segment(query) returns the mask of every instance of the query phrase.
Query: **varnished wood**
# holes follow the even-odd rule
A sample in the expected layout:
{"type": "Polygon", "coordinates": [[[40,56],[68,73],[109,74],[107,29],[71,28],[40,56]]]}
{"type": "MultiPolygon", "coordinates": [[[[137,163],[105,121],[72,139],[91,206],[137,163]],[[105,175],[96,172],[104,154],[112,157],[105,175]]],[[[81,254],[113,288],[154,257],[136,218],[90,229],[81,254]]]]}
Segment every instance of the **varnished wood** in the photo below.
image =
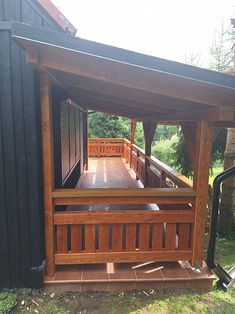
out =
{"type": "Polygon", "coordinates": [[[149,187],[149,169],[150,165],[149,160],[150,159],[146,158],[151,156],[151,149],[152,143],[156,129],[157,125],[155,122],[143,122],[143,126],[145,142],[145,165],[144,184],[144,188],[149,187]]]}
{"type": "Polygon", "coordinates": [[[150,228],[150,224],[146,224],[143,223],[139,224],[139,249],[142,251],[148,251],[149,249],[149,244],[150,228]]]}
{"type": "Polygon", "coordinates": [[[115,252],[120,252],[122,251],[123,235],[123,225],[120,223],[116,223],[112,225],[112,251],[115,252]]]}
{"type": "Polygon", "coordinates": [[[203,256],[204,240],[205,235],[206,213],[208,193],[208,186],[209,172],[211,152],[212,140],[212,126],[209,122],[203,121],[197,124],[196,142],[195,157],[195,164],[193,184],[194,188],[197,192],[195,204],[195,220],[193,240],[193,248],[192,265],[194,266],[198,263],[202,263],[203,256]]]}
{"type": "Polygon", "coordinates": [[[234,122],[235,118],[234,117],[234,108],[231,104],[229,107],[222,107],[211,109],[210,108],[200,109],[197,108],[192,110],[186,110],[183,112],[178,112],[163,114],[149,115],[144,116],[140,118],[136,117],[139,121],[151,122],[158,121],[179,121],[177,122],[184,121],[200,121],[204,120],[209,121],[223,121],[234,122]]]}
{"type": "MultiPolygon", "coordinates": [[[[38,47],[40,50],[40,64],[45,68],[58,70],[105,81],[116,84],[160,94],[168,96],[170,95],[174,97],[196,102],[212,106],[221,105],[233,106],[234,89],[213,84],[206,84],[205,82],[194,80],[190,80],[186,78],[159,71],[153,71],[144,68],[138,67],[128,64],[124,64],[103,58],[97,58],[96,56],[86,55],[79,51],[74,51],[62,49],[58,52],[58,48],[53,46],[36,44],[34,42],[34,47],[38,47]],[[197,92],[201,89],[201,93],[197,92]]],[[[24,44],[22,39],[18,41],[24,44]]]]}
{"type": "Polygon", "coordinates": [[[54,233],[53,216],[53,212],[54,208],[52,200],[52,193],[54,181],[53,172],[53,156],[52,133],[52,126],[51,99],[50,82],[47,75],[41,73],[40,85],[41,107],[42,134],[42,146],[43,168],[44,199],[45,230],[46,246],[46,273],[49,275],[53,275],[55,270],[54,263],[54,233]]]}
{"type": "Polygon", "coordinates": [[[196,123],[194,122],[182,122],[181,125],[184,137],[188,150],[190,158],[192,165],[194,165],[195,150],[196,134],[196,123]]]}
{"type": "Polygon", "coordinates": [[[67,225],[58,225],[57,228],[57,253],[66,253],[68,252],[68,248],[67,241],[68,241],[67,236],[67,225]]]}
{"type": "Polygon", "coordinates": [[[71,225],[80,223],[81,224],[111,224],[128,223],[145,223],[184,222],[193,222],[195,213],[193,210],[156,210],[158,211],[148,210],[143,211],[141,210],[117,210],[113,211],[97,211],[89,212],[80,211],[56,212],[54,215],[54,225],[72,224],[71,225]]]}
{"type": "Polygon", "coordinates": [[[87,253],[91,253],[95,252],[95,225],[91,224],[86,224],[85,227],[85,252],[87,253]]]}
{"type": "Polygon", "coordinates": [[[129,220],[128,223],[126,225],[126,251],[135,251],[136,247],[136,224],[134,223],[129,223],[129,220]]]}
{"type": "Polygon", "coordinates": [[[171,250],[174,251],[176,247],[176,223],[167,223],[166,226],[166,234],[165,249],[169,251],[171,250]]]}
{"type": "Polygon", "coordinates": [[[129,262],[143,262],[155,260],[160,261],[171,261],[186,260],[190,260],[192,256],[192,250],[179,250],[177,251],[157,251],[153,252],[149,251],[143,252],[138,251],[130,252],[109,252],[109,254],[105,253],[107,252],[102,253],[98,252],[94,253],[89,253],[85,254],[81,253],[59,254],[55,254],[55,265],[73,264],[96,263],[105,263],[112,262],[116,263],[129,262]]]}
{"type": "Polygon", "coordinates": [[[153,223],[152,228],[152,250],[157,251],[158,251],[162,250],[163,244],[163,224],[161,223],[153,223]]]}
{"type": "Polygon", "coordinates": [[[74,253],[81,252],[82,248],[82,230],[81,225],[77,224],[72,224],[71,227],[71,252],[74,253]]]}
{"type": "Polygon", "coordinates": [[[94,197],[98,198],[111,197],[165,197],[192,197],[197,195],[196,191],[191,188],[169,188],[163,189],[157,188],[141,189],[137,188],[135,189],[129,188],[131,189],[121,188],[90,188],[88,189],[57,189],[53,190],[52,195],[54,199],[69,197],[89,197],[94,198],[94,197]]]}
{"type": "Polygon", "coordinates": [[[191,227],[189,223],[181,223],[179,224],[178,233],[178,245],[179,249],[183,249],[182,250],[190,248],[191,237],[190,235],[191,227]]]}
{"type": "Polygon", "coordinates": [[[102,252],[108,252],[109,250],[109,230],[110,232],[109,224],[100,224],[99,227],[99,251],[102,252]]]}

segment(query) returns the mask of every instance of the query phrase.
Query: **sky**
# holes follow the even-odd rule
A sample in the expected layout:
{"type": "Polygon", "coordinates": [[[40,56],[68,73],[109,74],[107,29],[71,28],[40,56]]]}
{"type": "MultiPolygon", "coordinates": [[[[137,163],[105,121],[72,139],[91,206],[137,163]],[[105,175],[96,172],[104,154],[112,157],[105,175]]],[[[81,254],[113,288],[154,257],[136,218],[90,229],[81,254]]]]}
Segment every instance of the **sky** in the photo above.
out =
{"type": "Polygon", "coordinates": [[[235,16],[235,0],[180,0],[176,1],[172,0],[51,0],[73,24],[78,29],[77,36],[94,41],[167,59],[175,61],[184,62],[192,56],[200,56],[197,66],[208,67],[211,59],[210,52],[214,39],[216,30],[219,33],[223,24],[224,28],[230,27],[230,19],[235,16]]]}

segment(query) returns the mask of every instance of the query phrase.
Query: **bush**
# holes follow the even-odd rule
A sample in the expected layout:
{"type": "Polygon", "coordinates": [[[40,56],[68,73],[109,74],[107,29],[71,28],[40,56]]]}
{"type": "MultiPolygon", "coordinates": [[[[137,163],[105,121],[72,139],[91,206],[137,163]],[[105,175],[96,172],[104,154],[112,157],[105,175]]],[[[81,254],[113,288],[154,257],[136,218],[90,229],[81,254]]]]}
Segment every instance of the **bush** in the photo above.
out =
{"type": "Polygon", "coordinates": [[[173,148],[174,142],[175,144],[178,140],[178,136],[175,134],[169,139],[161,140],[155,143],[152,149],[152,155],[161,161],[172,167],[174,166],[175,154],[175,152],[173,148]]]}

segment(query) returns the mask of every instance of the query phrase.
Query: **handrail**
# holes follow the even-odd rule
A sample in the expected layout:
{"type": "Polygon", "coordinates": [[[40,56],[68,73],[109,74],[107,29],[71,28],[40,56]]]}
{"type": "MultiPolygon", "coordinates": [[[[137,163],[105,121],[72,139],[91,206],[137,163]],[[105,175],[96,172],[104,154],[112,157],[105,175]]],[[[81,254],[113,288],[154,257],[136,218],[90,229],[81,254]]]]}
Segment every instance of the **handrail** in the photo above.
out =
{"type": "Polygon", "coordinates": [[[167,175],[168,177],[173,179],[178,182],[181,186],[189,187],[193,187],[193,183],[190,179],[178,172],[174,169],[164,163],[156,158],[152,156],[151,157],[147,157],[145,158],[149,159],[150,164],[151,164],[157,168],[164,171],[167,175]]]}
{"type": "Polygon", "coordinates": [[[211,214],[211,223],[209,235],[209,240],[207,252],[207,258],[206,263],[220,279],[220,283],[223,287],[227,289],[232,285],[235,280],[235,265],[228,273],[218,264],[216,265],[214,260],[215,256],[215,252],[217,233],[218,214],[219,208],[220,188],[223,181],[228,178],[235,174],[235,166],[233,166],[215,177],[213,184],[213,194],[211,214]]]}
{"type": "Polygon", "coordinates": [[[134,189],[118,188],[91,188],[87,189],[58,189],[53,191],[52,194],[54,205],[73,205],[96,204],[131,204],[135,205],[140,204],[155,204],[153,203],[162,204],[184,204],[193,203],[195,199],[196,195],[196,191],[190,188],[164,188],[166,189],[156,188],[142,189],[138,188],[134,189]]]}

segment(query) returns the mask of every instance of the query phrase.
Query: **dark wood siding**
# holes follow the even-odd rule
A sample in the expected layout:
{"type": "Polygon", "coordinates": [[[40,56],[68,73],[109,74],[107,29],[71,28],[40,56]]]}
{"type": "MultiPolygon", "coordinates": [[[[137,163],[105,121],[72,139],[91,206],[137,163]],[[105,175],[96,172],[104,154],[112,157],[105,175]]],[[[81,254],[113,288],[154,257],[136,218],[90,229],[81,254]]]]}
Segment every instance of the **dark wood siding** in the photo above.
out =
{"type": "MultiPolygon", "coordinates": [[[[0,23],[0,127],[0,237],[1,241],[0,250],[0,286],[5,287],[21,286],[30,287],[40,287],[43,283],[42,272],[32,271],[32,267],[40,266],[44,259],[43,210],[42,170],[41,151],[40,105],[38,76],[26,62],[24,51],[10,38],[10,30],[6,30],[6,24],[0,23]]],[[[13,20],[35,25],[43,26],[56,30],[60,30],[49,15],[38,5],[36,0],[0,0],[0,22],[5,22],[13,20]]]]}

